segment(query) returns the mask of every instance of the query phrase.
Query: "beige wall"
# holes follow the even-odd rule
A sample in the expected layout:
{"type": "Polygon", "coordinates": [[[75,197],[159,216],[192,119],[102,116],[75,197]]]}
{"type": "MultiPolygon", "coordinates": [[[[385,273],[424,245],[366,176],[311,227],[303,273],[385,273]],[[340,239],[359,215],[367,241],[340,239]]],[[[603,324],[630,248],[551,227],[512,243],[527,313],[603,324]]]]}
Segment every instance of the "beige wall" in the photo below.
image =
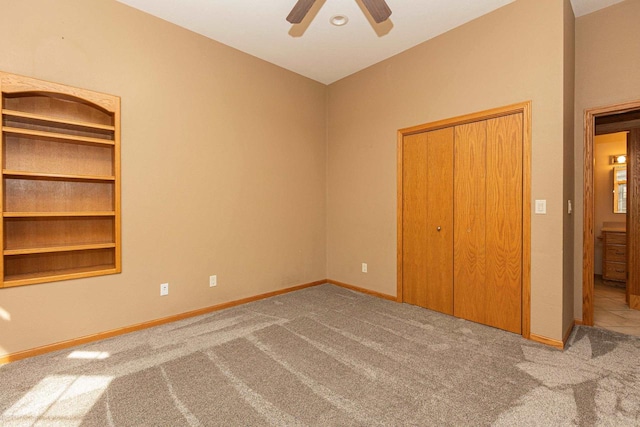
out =
{"type": "Polygon", "coordinates": [[[575,154],[576,160],[575,177],[576,212],[575,221],[575,297],[574,301],[575,317],[582,319],[582,271],[583,193],[584,189],[583,182],[584,156],[583,151],[583,114],[585,109],[600,107],[630,101],[640,101],[640,39],[637,35],[640,12],[640,0],[626,0],[621,3],[576,19],[576,47],[575,118],[575,154]]]}
{"type": "Polygon", "coordinates": [[[0,0],[0,70],[114,94],[122,97],[122,184],[123,274],[103,277],[4,289],[0,291],[0,334],[0,356],[15,352],[325,278],[326,92],[325,86],[110,0],[0,0]],[[170,296],[159,297],[159,284],[170,282],[170,296]],[[218,287],[208,288],[208,275],[218,274],[218,287]]]}
{"type": "Polygon", "coordinates": [[[532,199],[547,199],[547,215],[532,215],[532,333],[554,339],[561,339],[563,332],[563,218],[566,202],[563,198],[563,152],[566,126],[563,120],[565,104],[565,4],[556,0],[519,0],[494,12],[331,85],[329,92],[329,123],[327,241],[328,277],[390,295],[396,295],[396,133],[398,129],[532,99],[533,116],[532,143],[532,199]],[[361,262],[368,262],[368,273],[361,273],[361,262]]]}
{"type": "Polygon", "coordinates": [[[574,273],[573,269],[574,261],[574,221],[575,215],[568,210],[568,201],[574,202],[574,98],[575,56],[575,18],[570,0],[564,0],[564,111],[563,190],[565,205],[563,215],[563,312],[563,324],[562,329],[565,335],[572,327],[574,323],[573,297],[574,293],[574,273]]]}
{"type": "Polygon", "coordinates": [[[571,299],[577,319],[581,314],[582,224],[582,112],[587,108],[640,99],[640,38],[634,37],[640,0],[630,0],[575,20],[575,75],[572,71],[572,20],[568,0],[520,0],[327,87],[110,0],[34,0],[27,2],[0,0],[0,69],[122,96],[123,112],[123,273],[118,275],[0,290],[0,355],[83,336],[328,277],[390,295],[396,293],[396,135],[397,129],[527,100],[533,101],[532,199],[547,199],[548,215],[532,215],[532,333],[559,340],[572,318],[571,299]],[[157,285],[170,282],[170,295],[160,299],[157,285]],[[218,274],[218,288],[207,287],[209,274],[218,274]],[[566,214],[566,201],[574,197],[574,215],[566,214]],[[575,113],[571,111],[573,74],[575,78],[575,113]],[[369,273],[360,273],[361,262],[368,262],[369,273]],[[574,114],[575,134],[568,119],[574,114]]]}
{"type": "Polygon", "coordinates": [[[613,167],[610,163],[610,156],[618,154],[622,154],[626,153],[627,145],[627,132],[620,132],[612,134],[599,135],[594,138],[594,157],[595,161],[594,170],[594,236],[596,237],[594,251],[594,272],[597,274],[602,274],[602,241],[596,238],[601,235],[601,230],[604,222],[620,222],[625,223],[626,219],[626,215],[613,213],[613,167]]]}

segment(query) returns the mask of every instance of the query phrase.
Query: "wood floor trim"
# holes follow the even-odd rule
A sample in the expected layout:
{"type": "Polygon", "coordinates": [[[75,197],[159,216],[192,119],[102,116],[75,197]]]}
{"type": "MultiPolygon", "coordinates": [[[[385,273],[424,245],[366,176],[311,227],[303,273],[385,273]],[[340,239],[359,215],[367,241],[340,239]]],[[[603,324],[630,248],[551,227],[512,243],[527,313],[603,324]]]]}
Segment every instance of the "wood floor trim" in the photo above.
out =
{"type": "Polygon", "coordinates": [[[352,285],[334,280],[329,279],[325,282],[331,284],[351,290],[370,295],[383,299],[391,301],[397,302],[396,296],[392,296],[387,294],[381,293],[364,288],[352,285]]]}
{"type": "Polygon", "coordinates": [[[529,339],[532,341],[540,343],[546,345],[554,347],[558,349],[563,350],[564,348],[564,343],[565,342],[554,339],[549,338],[532,333],[531,332],[529,339]]]}
{"type": "Polygon", "coordinates": [[[98,333],[78,338],[68,340],[47,345],[10,354],[4,356],[0,356],[0,365],[27,358],[84,344],[125,334],[173,322],[248,303],[299,290],[323,284],[328,283],[328,280],[324,279],[258,295],[211,306],[141,323],[98,333]]]}
{"type": "MultiPolygon", "coordinates": [[[[125,327],[115,329],[47,345],[10,354],[0,357],[0,365],[52,352],[133,332],[197,316],[280,295],[327,283],[390,301],[397,302],[397,297],[331,279],[324,279],[283,289],[199,309],[125,327]]],[[[555,340],[534,334],[530,334],[530,340],[561,349],[562,350],[573,328],[573,324],[566,334],[562,341],[555,340]]],[[[582,321],[576,320],[575,325],[582,321]]]]}
{"type": "Polygon", "coordinates": [[[564,334],[562,341],[557,340],[534,334],[530,334],[530,340],[541,343],[547,345],[552,346],[561,350],[565,350],[564,349],[569,338],[575,327],[578,322],[583,323],[580,321],[574,320],[570,326],[564,334]]]}

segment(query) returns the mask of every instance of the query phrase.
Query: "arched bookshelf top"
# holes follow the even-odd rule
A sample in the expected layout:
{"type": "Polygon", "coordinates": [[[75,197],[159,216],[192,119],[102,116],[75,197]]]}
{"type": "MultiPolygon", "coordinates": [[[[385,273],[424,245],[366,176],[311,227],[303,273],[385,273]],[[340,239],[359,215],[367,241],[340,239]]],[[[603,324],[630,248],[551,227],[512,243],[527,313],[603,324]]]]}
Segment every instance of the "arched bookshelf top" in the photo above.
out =
{"type": "Polygon", "coordinates": [[[84,105],[90,108],[92,107],[105,113],[116,114],[119,108],[119,97],[89,90],[76,88],[56,83],[49,82],[2,72],[0,72],[0,86],[6,98],[31,97],[37,97],[53,99],[63,102],[71,102],[84,105]]]}
{"type": "Polygon", "coordinates": [[[99,125],[114,126],[114,113],[108,111],[95,104],[85,100],[85,99],[58,93],[29,91],[29,92],[4,93],[2,109],[34,115],[43,114],[52,119],[67,120],[74,120],[99,125]]]}

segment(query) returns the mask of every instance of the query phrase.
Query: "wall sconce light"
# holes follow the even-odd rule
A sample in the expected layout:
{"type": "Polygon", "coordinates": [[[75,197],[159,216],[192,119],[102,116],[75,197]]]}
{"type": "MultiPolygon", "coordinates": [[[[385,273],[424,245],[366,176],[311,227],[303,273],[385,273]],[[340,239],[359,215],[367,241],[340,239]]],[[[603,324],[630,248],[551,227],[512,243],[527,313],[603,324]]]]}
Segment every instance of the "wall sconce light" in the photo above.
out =
{"type": "Polygon", "coordinates": [[[627,158],[625,154],[618,154],[620,155],[616,155],[610,156],[610,163],[613,164],[624,164],[627,162],[627,158]]]}

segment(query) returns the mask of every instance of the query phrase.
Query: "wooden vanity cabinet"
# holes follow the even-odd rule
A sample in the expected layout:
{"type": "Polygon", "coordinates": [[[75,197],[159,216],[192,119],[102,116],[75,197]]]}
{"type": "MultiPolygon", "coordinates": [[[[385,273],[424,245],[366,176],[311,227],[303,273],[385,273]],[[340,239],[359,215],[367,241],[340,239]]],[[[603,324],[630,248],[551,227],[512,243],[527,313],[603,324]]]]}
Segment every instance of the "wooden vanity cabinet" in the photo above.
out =
{"type": "Polygon", "coordinates": [[[627,248],[626,244],[627,240],[625,231],[619,230],[609,230],[603,228],[602,232],[603,240],[603,266],[602,271],[603,279],[613,281],[626,282],[627,276],[627,248]]]}

